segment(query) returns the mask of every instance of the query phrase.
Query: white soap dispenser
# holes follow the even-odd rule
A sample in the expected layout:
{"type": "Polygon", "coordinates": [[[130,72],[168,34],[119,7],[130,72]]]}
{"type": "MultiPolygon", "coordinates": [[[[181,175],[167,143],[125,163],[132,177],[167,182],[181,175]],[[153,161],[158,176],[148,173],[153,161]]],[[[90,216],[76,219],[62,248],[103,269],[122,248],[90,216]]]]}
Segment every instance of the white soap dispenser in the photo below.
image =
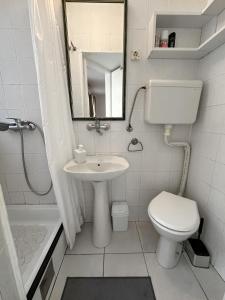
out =
{"type": "Polygon", "coordinates": [[[80,164],[80,163],[84,163],[86,160],[87,151],[85,150],[83,145],[77,145],[79,146],[75,149],[73,151],[74,158],[76,162],[80,164]]]}

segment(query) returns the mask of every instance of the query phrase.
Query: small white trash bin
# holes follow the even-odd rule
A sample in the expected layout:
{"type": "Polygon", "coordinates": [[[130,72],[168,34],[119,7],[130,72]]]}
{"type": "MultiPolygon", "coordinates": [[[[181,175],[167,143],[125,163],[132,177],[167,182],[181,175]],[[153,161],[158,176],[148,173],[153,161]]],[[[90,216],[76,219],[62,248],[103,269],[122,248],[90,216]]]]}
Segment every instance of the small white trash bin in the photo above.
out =
{"type": "Polygon", "coordinates": [[[127,202],[123,201],[124,202],[120,202],[116,201],[118,202],[113,202],[112,207],[112,213],[113,227],[113,231],[127,231],[128,227],[128,223],[129,211],[127,202]]]}

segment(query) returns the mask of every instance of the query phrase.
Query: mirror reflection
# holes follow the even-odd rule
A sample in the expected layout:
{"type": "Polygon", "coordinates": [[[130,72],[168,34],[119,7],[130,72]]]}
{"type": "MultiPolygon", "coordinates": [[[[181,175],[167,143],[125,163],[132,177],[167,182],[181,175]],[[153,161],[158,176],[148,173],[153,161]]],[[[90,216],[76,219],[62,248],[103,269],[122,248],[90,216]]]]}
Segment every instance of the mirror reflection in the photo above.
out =
{"type": "Polygon", "coordinates": [[[65,7],[67,30],[69,81],[72,113],[74,119],[84,119],[88,118],[111,119],[115,118],[120,120],[124,118],[125,75],[124,56],[125,58],[124,45],[124,20],[125,8],[124,1],[113,1],[109,2],[105,1],[94,2],[76,1],[66,1],[65,7]]]}

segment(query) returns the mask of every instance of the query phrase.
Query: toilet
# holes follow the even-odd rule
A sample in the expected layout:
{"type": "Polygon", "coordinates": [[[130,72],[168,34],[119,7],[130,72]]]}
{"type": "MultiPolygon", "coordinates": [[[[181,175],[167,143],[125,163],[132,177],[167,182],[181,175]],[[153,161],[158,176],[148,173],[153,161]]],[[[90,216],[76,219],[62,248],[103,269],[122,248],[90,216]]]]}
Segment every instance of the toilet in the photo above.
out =
{"type": "Polygon", "coordinates": [[[163,191],[151,201],[148,207],[148,214],[152,222],[154,227],[160,236],[158,243],[157,249],[156,253],[158,261],[160,265],[166,268],[174,268],[178,262],[182,251],[182,242],[189,238],[193,234],[197,231],[200,221],[197,205],[195,201],[170,193],[163,191]]]}

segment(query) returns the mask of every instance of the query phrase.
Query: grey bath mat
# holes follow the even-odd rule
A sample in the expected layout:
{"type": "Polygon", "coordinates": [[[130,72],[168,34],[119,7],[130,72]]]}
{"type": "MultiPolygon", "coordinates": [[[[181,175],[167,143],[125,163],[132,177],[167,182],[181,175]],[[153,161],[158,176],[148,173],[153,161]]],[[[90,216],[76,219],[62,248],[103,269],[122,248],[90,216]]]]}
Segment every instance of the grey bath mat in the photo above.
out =
{"type": "Polygon", "coordinates": [[[116,277],[80,278],[74,278],[68,277],[66,282],[61,300],[156,300],[154,293],[150,277],[116,277]]]}

